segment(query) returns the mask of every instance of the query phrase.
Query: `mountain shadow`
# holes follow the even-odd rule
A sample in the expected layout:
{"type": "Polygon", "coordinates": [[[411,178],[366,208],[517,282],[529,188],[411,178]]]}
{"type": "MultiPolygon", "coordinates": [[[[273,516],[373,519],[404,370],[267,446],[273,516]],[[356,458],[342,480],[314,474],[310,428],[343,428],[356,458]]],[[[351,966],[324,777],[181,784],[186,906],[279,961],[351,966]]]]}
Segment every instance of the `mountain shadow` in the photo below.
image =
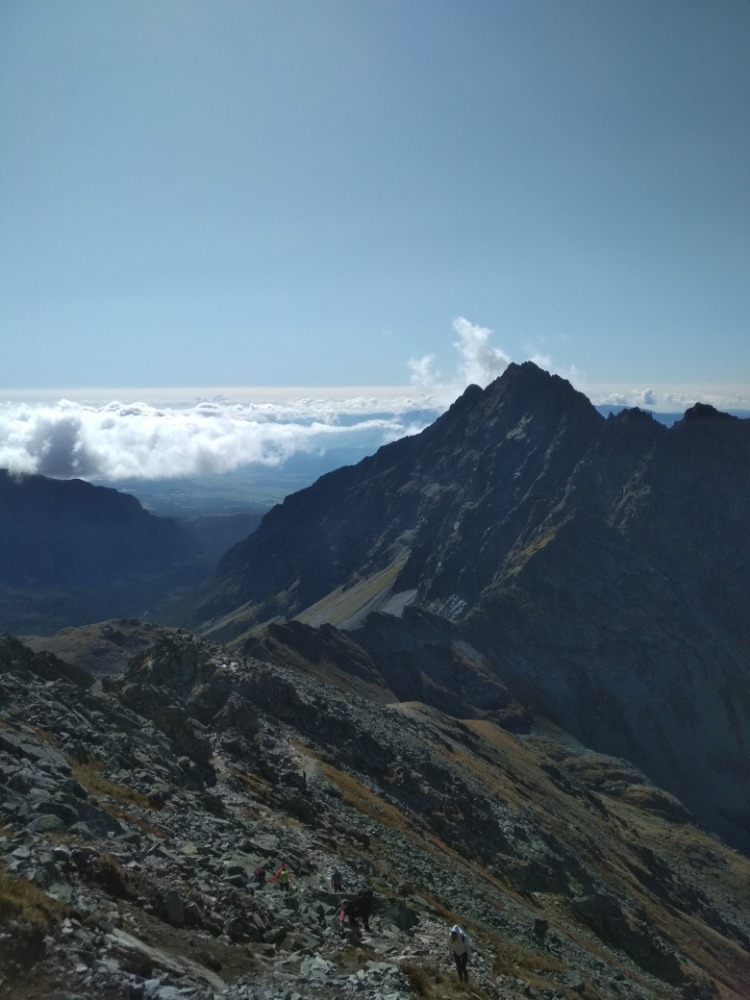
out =
{"type": "Polygon", "coordinates": [[[38,475],[15,477],[0,469],[0,628],[19,634],[47,634],[64,627],[124,616],[147,616],[154,605],[196,585],[214,569],[219,556],[237,536],[240,527],[256,527],[258,514],[224,518],[196,518],[181,522],[149,513],[133,495],[79,480],[57,480],[38,475]]]}

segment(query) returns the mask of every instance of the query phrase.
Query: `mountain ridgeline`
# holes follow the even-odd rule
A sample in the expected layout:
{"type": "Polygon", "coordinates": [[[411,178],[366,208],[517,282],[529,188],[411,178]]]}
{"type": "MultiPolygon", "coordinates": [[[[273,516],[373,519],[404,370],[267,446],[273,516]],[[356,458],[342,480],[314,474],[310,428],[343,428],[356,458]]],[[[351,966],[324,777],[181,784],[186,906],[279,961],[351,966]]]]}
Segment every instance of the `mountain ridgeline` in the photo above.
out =
{"type": "Polygon", "coordinates": [[[566,381],[527,363],[514,365],[484,390],[471,385],[449,410],[423,432],[388,445],[356,465],[331,472],[270,510],[254,533],[223,556],[215,576],[174,609],[172,621],[259,657],[285,655],[310,666],[330,662],[403,698],[416,698],[467,716],[491,717],[513,729],[546,719],[600,752],[627,758],[688,805],[698,819],[735,846],[750,850],[750,796],[746,782],[750,744],[750,423],[698,403],[669,429],[636,408],[605,418],[566,381]]]}
{"type": "Polygon", "coordinates": [[[47,634],[63,627],[76,626],[113,617],[148,614],[149,610],[174,594],[197,586],[214,568],[221,553],[240,536],[258,523],[259,515],[250,513],[228,517],[210,516],[176,519],[152,515],[132,494],[76,479],[64,481],[38,475],[14,476],[0,468],[0,631],[47,634]]]}

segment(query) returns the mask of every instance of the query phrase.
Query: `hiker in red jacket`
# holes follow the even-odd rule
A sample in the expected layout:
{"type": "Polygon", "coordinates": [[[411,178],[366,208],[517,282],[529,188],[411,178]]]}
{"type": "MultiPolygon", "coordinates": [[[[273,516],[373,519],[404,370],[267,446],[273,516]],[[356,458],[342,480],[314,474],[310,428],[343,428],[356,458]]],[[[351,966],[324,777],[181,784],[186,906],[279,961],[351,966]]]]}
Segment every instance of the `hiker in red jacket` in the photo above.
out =
{"type": "Polygon", "coordinates": [[[291,873],[284,862],[280,867],[275,874],[270,880],[271,883],[278,881],[282,891],[289,891],[291,887],[291,873]]]}

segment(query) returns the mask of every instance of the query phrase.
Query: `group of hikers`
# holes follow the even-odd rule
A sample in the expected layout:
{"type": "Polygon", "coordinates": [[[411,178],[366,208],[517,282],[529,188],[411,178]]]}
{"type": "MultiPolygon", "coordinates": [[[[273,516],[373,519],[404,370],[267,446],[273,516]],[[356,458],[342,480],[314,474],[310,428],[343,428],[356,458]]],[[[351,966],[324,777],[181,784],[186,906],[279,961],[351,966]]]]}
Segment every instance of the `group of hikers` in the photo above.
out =
{"type": "MultiPolygon", "coordinates": [[[[259,865],[253,872],[253,880],[260,885],[269,884],[277,882],[282,890],[290,890],[292,881],[292,873],[286,863],[282,863],[273,876],[269,880],[268,876],[269,862],[267,861],[259,865]]],[[[343,890],[343,876],[336,866],[333,866],[329,879],[333,891],[338,893],[343,890]]]]}
{"type": "MultiPolygon", "coordinates": [[[[338,916],[341,927],[347,926],[354,932],[358,931],[357,920],[361,919],[366,931],[370,931],[369,919],[372,911],[373,901],[373,889],[364,889],[351,894],[351,898],[343,898],[338,905],[338,916]]],[[[454,924],[449,933],[449,947],[455,963],[459,980],[468,983],[468,965],[471,949],[471,943],[468,935],[459,924],[454,924]]],[[[282,891],[290,891],[292,886],[292,874],[286,863],[282,863],[273,876],[268,878],[268,862],[264,862],[253,871],[253,878],[258,885],[277,883],[282,891]]],[[[332,890],[339,895],[344,889],[344,879],[337,867],[333,866],[329,879],[332,890]]]]}

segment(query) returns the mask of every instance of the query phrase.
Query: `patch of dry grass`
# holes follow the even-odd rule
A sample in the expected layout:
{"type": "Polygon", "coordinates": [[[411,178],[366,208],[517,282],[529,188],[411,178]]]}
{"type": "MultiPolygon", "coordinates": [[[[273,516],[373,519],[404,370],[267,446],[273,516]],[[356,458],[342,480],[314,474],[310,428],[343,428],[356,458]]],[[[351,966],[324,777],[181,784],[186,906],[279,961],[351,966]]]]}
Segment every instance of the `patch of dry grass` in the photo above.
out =
{"type": "Polygon", "coordinates": [[[463,998],[474,998],[474,1000],[492,1000],[492,996],[472,981],[465,983],[459,981],[456,973],[431,963],[420,965],[414,962],[404,961],[399,963],[399,969],[408,980],[414,993],[425,1000],[463,1000],[463,998]]]}
{"type": "Polygon", "coordinates": [[[358,811],[370,819],[386,826],[420,848],[443,860],[447,859],[454,864],[466,864],[465,860],[439,837],[423,824],[417,825],[396,806],[392,805],[349,773],[340,770],[322,760],[318,765],[322,774],[337,788],[345,805],[358,811]]]}
{"type": "Polygon", "coordinates": [[[642,784],[630,784],[622,790],[621,796],[624,800],[633,804],[639,809],[652,811],[656,814],[676,822],[690,822],[690,815],[688,811],[677,798],[660,789],[642,784]]]}
{"type": "Polygon", "coordinates": [[[80,762],[68,757],[72,775],[90,795],[98,800],[101,808],[117,819],[137,825],[145,832],[161,838],[167,837],[166,832],[157,825],[137,814],[132,812],[133,808],[153,812],[158,811],[158,807],[149,797],[135,789],[111,780],[103,774],[104,766],[102,762],[90,757],[86,761],[80,762]]]}
{"type": "Polygon", "coordinates": [[[0,926],[11,920],[19,920],[40,929],[44,929],[58,922],[64,916],[66,909],[63,905],[45,895],[39,888],[24,878],[10,874],[6,867],[0,862],[0,926]]]}
{"type": "Polygon", "coordinates": [[[231,777],[240,787],[254,796],[264,803],[275,807],[277,804],[277,797],[270,782],[259,774],[255,772],[241,770],[237,768],[230,768],[229,771],[231,777]]]}
{"type": "Polygon", "coordinates": [[[388,803],[352,775],[322,761],[318,765],[321,772],[329,782],[337,788],[344,803],[360,812],[369,818],[384,824],[405,834],[414,832],[407,830],[403,815],[399,809],[388,803]]]}
{"type": "Polygon", "coordinates": [[[325,622],[340,626],[377,600],[382,599],[389,594],[408,557],[408,552],[402,550],[390,565],[366,577],[336,588],[316,603],[298,613],[295,617],[300,621],[313,625],[319,625],[325,622]]]}
{"type": "Polygon", "coordinates": [[[73,778],[79,782],[90,795],[99,798],[111,798],[116,801],[146,809],[155,809],[154,804],[146,795],[130,787],[108,779],[104,774],[104,764],[91,757],[82,763],[68,757],[73,778]]]}

